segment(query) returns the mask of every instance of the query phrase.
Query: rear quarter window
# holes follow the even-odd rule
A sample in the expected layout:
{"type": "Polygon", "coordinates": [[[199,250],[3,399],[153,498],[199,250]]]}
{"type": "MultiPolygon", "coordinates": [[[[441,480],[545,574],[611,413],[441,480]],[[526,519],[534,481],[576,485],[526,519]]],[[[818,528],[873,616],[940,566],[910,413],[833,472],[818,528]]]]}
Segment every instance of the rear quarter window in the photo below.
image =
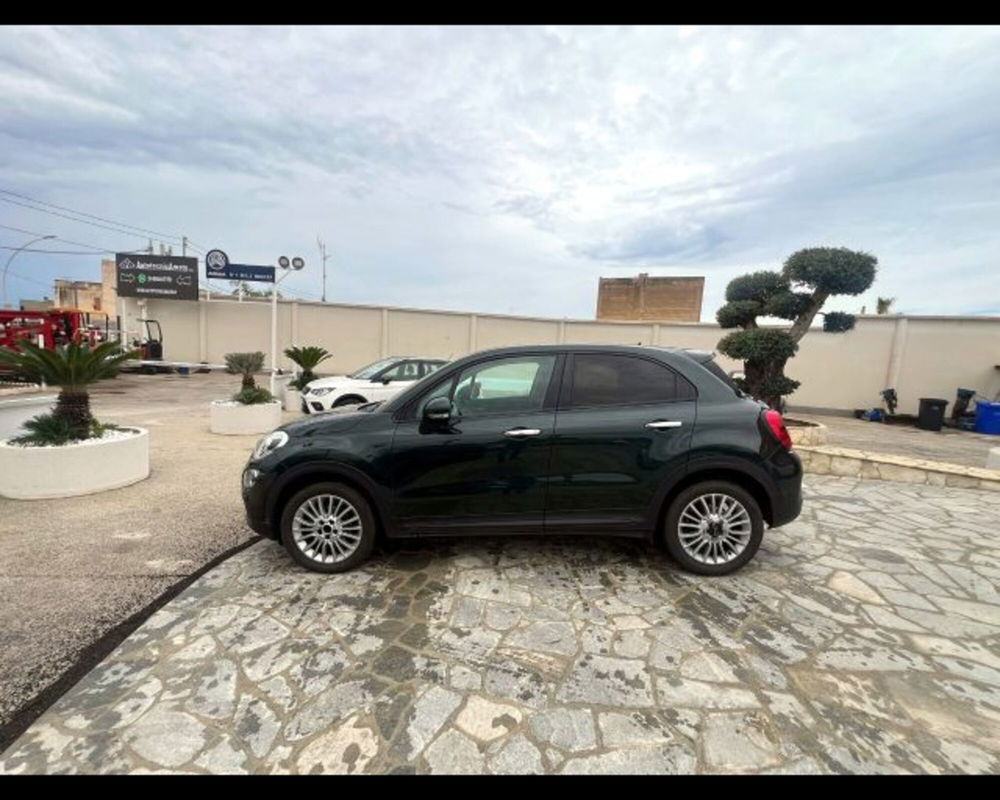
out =
{"type": "Polygon", "coordinates": [[[717,377],[733,390],[738,396],[742,396],[743,393],[735,382],[712,358],[704,362],[701,362],[701,366],[717,377]]]}
{"type": "Polygon", "coordinates": [[[654,404],[696,399],[696,390],[685,378],[666,365],[644,358],[626,355],[581,353],[573,356],[568,397],[568,406],[575,407],[654,404]]]}

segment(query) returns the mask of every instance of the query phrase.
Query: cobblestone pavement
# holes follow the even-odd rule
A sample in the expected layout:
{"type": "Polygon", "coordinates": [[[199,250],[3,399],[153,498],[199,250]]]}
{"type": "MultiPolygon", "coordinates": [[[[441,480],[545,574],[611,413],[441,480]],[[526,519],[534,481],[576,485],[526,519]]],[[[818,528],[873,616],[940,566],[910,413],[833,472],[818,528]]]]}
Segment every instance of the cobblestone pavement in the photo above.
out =
{"type": "Polygon", "coordinates": [[[593,539],[469,540],[395,547],[352,574],[325,577],[299,570],[273,542],[256,544],[209,573],[161,610],[34,724],[0,759],[0,771],[9,772],[636,772],[1000,772],[1000,494],[828,477],[807,477],[807,503],[801,520],[767,534],[757,559],[739,574],[714,580],[683,574],[659,551],[634,543],[593,539]]]}

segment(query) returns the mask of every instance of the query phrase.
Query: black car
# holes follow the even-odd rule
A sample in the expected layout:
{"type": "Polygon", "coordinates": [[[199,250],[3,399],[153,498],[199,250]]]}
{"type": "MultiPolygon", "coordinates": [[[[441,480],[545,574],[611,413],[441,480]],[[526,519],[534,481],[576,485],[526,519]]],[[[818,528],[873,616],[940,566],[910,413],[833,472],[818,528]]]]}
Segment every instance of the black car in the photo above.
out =
{"type": "Polygon", "coordinates": [[[307,418],[284,426],[261,439],[244,471],[242,485],[249,525],[258,533],[281,541],[297,562],[316,571],[340,573],[367,559],[380,532],[389,538],[473,534],[600,534],[662,539],[672,556],[689,571],[714,575],[729,573],[751,560],[761,541],[765,522],[773,527],[793,520],[801,512],[801,468],[780,414],[742,394],[707,352],[636,346],[513,346],[477,353],[447,364],[389,401],[362,406],[354,413],[307,418]]]}

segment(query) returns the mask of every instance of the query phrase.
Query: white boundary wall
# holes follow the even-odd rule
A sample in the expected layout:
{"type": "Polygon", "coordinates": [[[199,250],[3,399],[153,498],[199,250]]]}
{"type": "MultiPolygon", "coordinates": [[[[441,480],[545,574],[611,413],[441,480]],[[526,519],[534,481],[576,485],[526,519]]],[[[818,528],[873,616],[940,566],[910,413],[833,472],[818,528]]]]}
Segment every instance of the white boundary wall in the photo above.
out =
{"type": "MultiPolygon", "coordinates": [[[[919,397],[940,397],[953,401],[957,387],[974,389],[992,398],[1000,389],[1000,317],[860,316],[853,332],[829,335],[814,329],[803,338],[798,355],[790,361],[785,373],[803,383],[789,400],[791,406],[847,410],[881,405],[879,391],[892,386],[900,397],[900,412],[916,413],[919,397]]],[[[541,318],[282,300],[278,309],[278,351],[294,344],[326,347],[334,356],[322,365],[323,374],[343,373],[387,355],[421,355],[455,358],[477,350],[508,345],[548,343],[640,343],[714,350],[724,331],[714,324],[625,322],[541,318]]],[[[147,300],[145,314],[162,322],[165,359],[221,363],[227,352],[261,350],[267,354],[270,342],[270,304],[268,300],[216,300],[195,302],[147,300]]],[[[135,300],[127,302],[127,331],[137,331],[139,310],[135,300]]],[[[728,371],[740,365],[720,356],[719,363],[728,371]]],[[[279,354],[278,367],[290,368],[290,362],[279,354]]]]}

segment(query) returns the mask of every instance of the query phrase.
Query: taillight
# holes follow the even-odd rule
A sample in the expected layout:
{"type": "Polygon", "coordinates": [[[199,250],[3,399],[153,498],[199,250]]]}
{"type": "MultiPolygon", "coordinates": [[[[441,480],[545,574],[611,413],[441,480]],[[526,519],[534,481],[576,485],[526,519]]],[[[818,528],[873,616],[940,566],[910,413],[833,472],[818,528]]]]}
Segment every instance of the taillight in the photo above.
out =
{"type": "Polygon", "coordinates": [[[768,409],[763,413],[771,430],[783,447],[787,450],[791,450],[793,446],[792,440],[786,427],[781,413],[772,409],[768,409]]]}

